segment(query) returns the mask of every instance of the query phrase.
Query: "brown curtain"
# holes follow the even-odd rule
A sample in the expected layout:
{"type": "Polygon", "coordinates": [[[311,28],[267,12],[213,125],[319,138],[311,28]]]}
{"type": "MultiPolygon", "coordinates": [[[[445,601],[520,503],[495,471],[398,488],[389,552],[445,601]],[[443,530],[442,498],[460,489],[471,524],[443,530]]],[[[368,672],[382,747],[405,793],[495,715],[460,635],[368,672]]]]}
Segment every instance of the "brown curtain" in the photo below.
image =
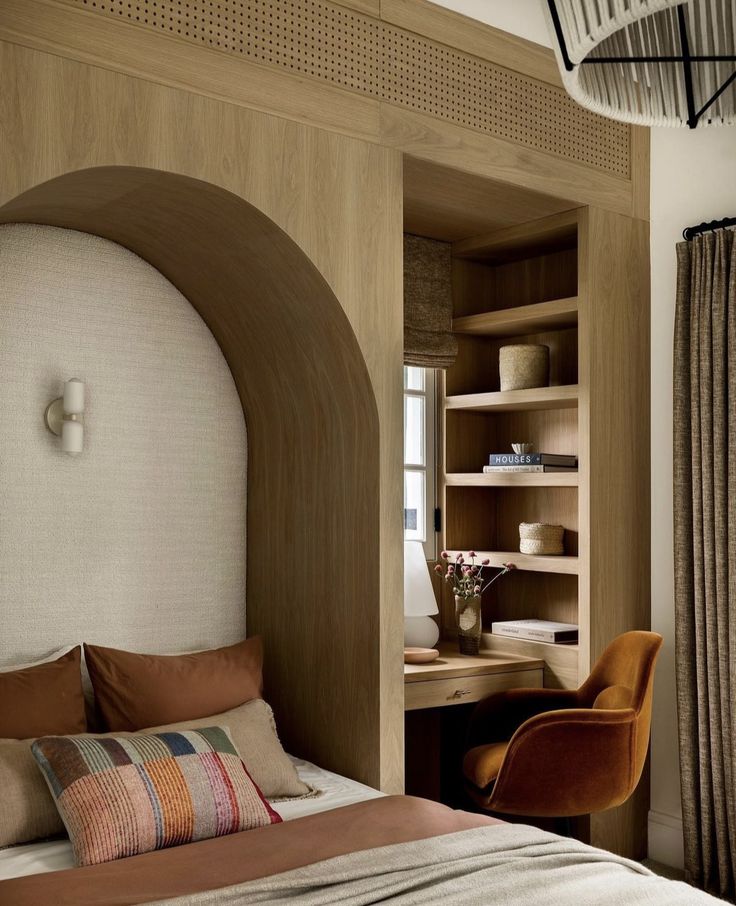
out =
{"type": "Polygon", "coordinates": [[[681,778],[687,880],[717,895],[734,899],[736,867],[736,694],[736,397],[736,260],[733,233],[723,230],[678,245],[678,274],[674,350],[674,483],[676,642],[681,778]]]}
{"type": "Polygon", "coordinates": [[[450,244],[407,234],[404,237],[404,364],[422,367],[444,369],[449,367],[454,363],[457,351],[457,342],[452,332],[452,300],[451,253],[450,244]]]}

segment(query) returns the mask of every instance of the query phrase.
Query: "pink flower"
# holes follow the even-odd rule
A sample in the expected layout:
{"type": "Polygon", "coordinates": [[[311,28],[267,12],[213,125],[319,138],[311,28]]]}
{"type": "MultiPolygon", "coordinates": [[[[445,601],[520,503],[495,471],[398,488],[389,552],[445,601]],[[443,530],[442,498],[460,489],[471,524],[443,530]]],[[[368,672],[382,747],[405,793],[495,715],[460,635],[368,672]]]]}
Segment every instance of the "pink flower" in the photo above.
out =
{"type": "Polygon", "coordinates": [[[437,564],[434,568],[436,573],[441,574],[443,573],[442,566],[439,564],[437,564]]]}
{"type": "Polygon", "coordinates": [[[490,559],[487,558],[481,561],[483,566],[487,566],[490,565],[490,559]]]}
{"type": "Polygon", "coordinates": [[[445,560],[449,559],[449,555],[447,551],[442,551],[440,557],[445,560]]]}
{"type": "Polygon", "coordinates": [[[511,563],[504,563],[503,565],[506,570],[514,570],[517,568],[515,564],[511,563]]]}
{"type": "Polygon", "coordinates": [[[476,552],[471,550],[472,551],[469,551],[468,555],[470,558],[474,558],[477,556],[476,552]]]}
{"type": "Polygon", "coordinates": [[[458,556],[456,559],[456,563],[459,565],[464,563],[465,562],[463,557],[462,555],[458,555],[458,556]]]}
{"type": "Polygon", "coordinates": [[[480,594],[480,590],[481,592],[480,586],[475,586],[474,589],[474,594],[476,595],[480,594]]]}

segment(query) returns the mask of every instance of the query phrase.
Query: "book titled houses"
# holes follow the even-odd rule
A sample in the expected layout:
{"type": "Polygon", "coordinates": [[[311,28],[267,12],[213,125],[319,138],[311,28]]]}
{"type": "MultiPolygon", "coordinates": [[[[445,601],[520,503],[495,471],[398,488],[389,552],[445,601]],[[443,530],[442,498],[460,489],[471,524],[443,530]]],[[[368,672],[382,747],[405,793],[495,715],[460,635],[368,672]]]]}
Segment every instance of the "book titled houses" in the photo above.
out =
{"type": "Polygon", "coordinates": [[[498,453],[489,455],[489,464],[483,468],[484,473],[503,472],[546,472],[573,471],[577,470],[578,463],[577,456],[573,455],[538,453],[519,454],[511,453],[498,453]]]}
{"type": "Polygon", "coordinates": [[[518,620],[493,622],[491,626],[492,634],[529,640],[556,643],[576,643],[578,639],[578,625],[537,619],[518,620]]]}

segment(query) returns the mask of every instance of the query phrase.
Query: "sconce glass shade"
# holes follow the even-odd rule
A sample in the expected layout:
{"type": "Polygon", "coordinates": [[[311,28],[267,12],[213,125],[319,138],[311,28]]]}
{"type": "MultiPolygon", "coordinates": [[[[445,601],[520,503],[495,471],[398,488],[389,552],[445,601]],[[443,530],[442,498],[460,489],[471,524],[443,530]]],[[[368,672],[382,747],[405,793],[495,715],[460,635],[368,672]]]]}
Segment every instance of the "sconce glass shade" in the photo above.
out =
{"type": "Polygon", "coordinates": [[[65,413],[79,415],[84,412],[85,392],[85,384],[77,378],[73,378],[65,382],[63,396],[63,408],[65,413]]]}
{"type": "Polygon", "coordinates": [[[81,421],[64,420],[62,427],[61,440],[62,451],[75,456],[83,451],[83,443],[84,429],[81,421]]]}
{"type": "Polygon", "coordinates": [[[61,447],[63,452],[73,455],[83,452],[84,430],[82,417],[84,412],[85,398],[85,384],[78,379],[74,378],[65,382],[63,396],[50,402],[45,411],[44,418],[47,428],[54,434],[61,437],[61,447]]]}

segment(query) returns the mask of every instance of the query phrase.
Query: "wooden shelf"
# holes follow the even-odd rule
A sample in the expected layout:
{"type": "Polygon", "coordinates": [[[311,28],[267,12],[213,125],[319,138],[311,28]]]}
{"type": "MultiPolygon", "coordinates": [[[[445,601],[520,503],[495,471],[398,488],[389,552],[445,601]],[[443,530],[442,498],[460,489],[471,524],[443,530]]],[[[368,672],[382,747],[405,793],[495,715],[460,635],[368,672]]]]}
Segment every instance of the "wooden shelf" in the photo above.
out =
{"type": "MultiPolygon", "coordinates": [[[[579,571],[579,560],[577,556],[542,556],[523,554],[519,552],[488,551],[476,550],[476,563],[489,558],[491,567],[501,567],[506,563],[513,563],[518,570],[573,575],[577,575],[579,571]]],[[[446,551],[450,556],[450,562],[454,561],[458,554],[468,552],[454,551],[446,551]]]]}
{"type": "Polygon", "coordinates": [[[547,253],[558,249],[574,247],[576,241],[578,225],[578,211],[575,209],[527,223],[513,226],[455,242],[452,249],[453,257],[490,261],[509,260],[524,257],[532,253],[536,255],[547,253]]]}
{"type": "Polygon", "coordinates": [[[488,312],[454,319],[452,323],[453,332],[471,335],[495,337],[510,337],[526,335],[556,329],[575,327],[578,321],[578,296],[573,297],[520,306],[514,308],[488,312]]]}
{"type": "Polygon", "coordinates": [[[445,410],[485,411],[489,412],[543,410],[578,408],[578,384],[519,390],[469,394],[445,397],[445,410]]]}
{"type": "Polygon", "coordinates": [[[577,688],[579,684],[579,644],[558,644],[504,637],[487,632],[482,633],[481,651],[503,656],[522,656],[540,658],[545,662],[544,685],[549,688],[577,688]]]}
{"type": "Polygon", "coordinates": [[[445,473],[445,485],[451,487],[578,487],[578,471],[567,472],[543,473],[536,472],[532,473],[513,472],[503,473],[445,473]]]}

